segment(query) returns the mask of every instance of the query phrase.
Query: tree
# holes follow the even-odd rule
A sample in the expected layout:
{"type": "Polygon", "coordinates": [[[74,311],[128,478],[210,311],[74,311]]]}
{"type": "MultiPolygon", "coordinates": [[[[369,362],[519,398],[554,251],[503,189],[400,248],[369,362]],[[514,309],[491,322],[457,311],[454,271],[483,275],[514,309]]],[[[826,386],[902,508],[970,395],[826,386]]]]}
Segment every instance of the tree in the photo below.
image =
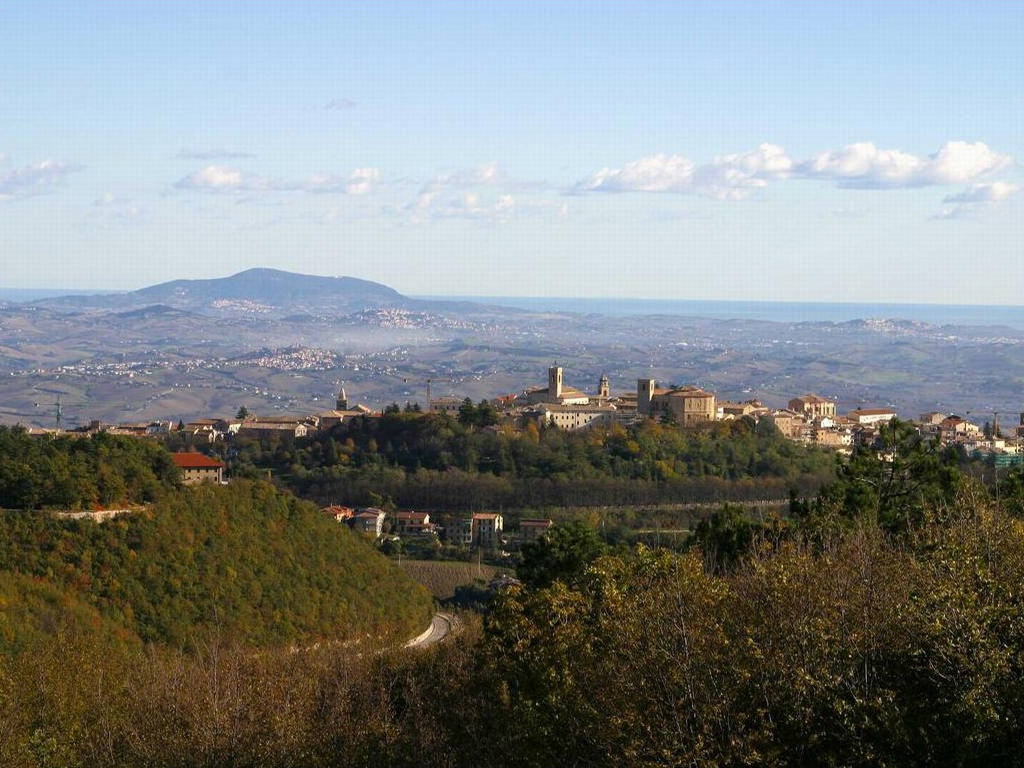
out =
{"type": "Polygon", "coordinates": [[[468,426],[474,424],[476,420],[476,408],[470,398],[466,397],[460,406],[458,412],[458,420],[460,423],[468,426]]]}
{"type": "Polygon", "coordinates": [[[475,424],[480,427],[492,426],[498,422],[498,414],[495,408],[488,400],[482,399],[479,403],[476,409],[476,413],[475,424]]]}
{"type": "Polygon", "coordinates": [[[534,588],[547,587],[557,580],[570,584],[575,583],[582,575],[586,567],[604,553],[607,549],[595,530],[577,522],[552,526],[540,540],[523,544],[522,561],[516,573],[524,583],[534,588]]]}
{"type": "Polygon", "coordinates": [[[249,412],[247,408],[243,404],[238,410],[236,414],[236,418],[240,420],[245,420],[249,416],[249,412]]]}
{"type": "Polygon", "coordinates": [[[726,568],[733,565],[749,554],[756,535],[762,526],[748,517],[741,506],[726,503],[722,509],[701,520],[696,527],[693,535],[689,541],[702,549],[706,557],[717,567],[726,568]]]}
{"type": "Polygon", "coordinates": [[[923,524],[929,516],[941,515],[953,505],[964,478],[956,467],[956,453],[946,453],[934,442],[924,440],[911,424],[894,420],[881,428],[878,440],[875,445],[858,447],[849,460],[839,465],[837,481],[823,488],[817,499],[804,510],[806,517],[801,521],[810,528],[857,520],[875,522],[891,533],[907,533],[923,524]]]}

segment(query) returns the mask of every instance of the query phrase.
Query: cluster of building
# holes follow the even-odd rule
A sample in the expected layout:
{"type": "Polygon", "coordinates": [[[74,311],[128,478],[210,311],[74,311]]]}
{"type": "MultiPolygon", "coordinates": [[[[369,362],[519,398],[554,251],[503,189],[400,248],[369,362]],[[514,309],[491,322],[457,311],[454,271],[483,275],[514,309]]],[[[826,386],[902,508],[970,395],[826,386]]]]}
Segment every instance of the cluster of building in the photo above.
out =
{"type": "MultiPolygon", "coordinates": [[[[565,384],[563,367],[556,365],[548,368],[548,385],[525,390],[521,396],[510,395],[492,401],[495,406],[509,414],[534,420],[541,424],[572,430],[610,425],[614,423],[629,424],[645,417],[670,417],[683,426],[694,426],[715,420],[718,416],[715,394],[694,386],[659,388],[653,379],[638,379],[636,393],[612,395],[608,375],[601,376],[595,393],[591,394],[565,384]]],[[[429,411],[456,414],[465,400],[454,397],[430,399],[429,411]]]]}
{"type": "Polygon", "coordinates": [[[459,547],[493,549],[512,547],[539,539],[553,524],[550,519],[519,519],[518,531],[505,531],[503,514],[480,512],[454,519],[449,525],[441,525],[431,519],[430,513],[405,510],[390,513],[378,508],[353,508],[335,505],[323,508],[323,513],[367,536],[377,540],[389,534],[401,538],[426,539],[445,542],[459,547]]]}
{"type": "MultiPolygon", "coordinates": [[[[764,413],[763,417],[772,420],[784,435],[798,441],[830,447],[846,452],[860,444],[873,444],[880,436],[880,430],[899,415],[892,408],[858,408],[841,415],[837,413],[836,401],[809,394],[789,400],[787,408],[764,413]]],[[[986,432],[977,425],[960,415],[938,412],[928,412],[909,422],[919,433],[943,446],[961,446],[969,455],[990,457],[1001,466],[1024,463],[1024,413],[1020,414],[1019,423],[1010,436],[1004,436],[998,422],[998,414],[994,414],[986,432]]]]}
{"type": "Polygon", "coordinates": [[[304,416],[285,416],[263,417],[242,412],[232,418],[198,418],[187,422],[161,421],[121,424],[107,424],[94,420],[83,426],[65,430],[33,429],[32,433],[49,434],[57,431],[71,435],[89,435],[102,433],[145,437],[161,436],[174,432],[183,433],[192,437],[195,441],[212,443],[231,437],[257,437],[287,434],[296,437],[303,437],[321,430],[326,431],[349,419],[380,414],[361,404],[350,405],[343,386],[336,401],[336,408],[304,416]]]}
{"type": "MultiPolygon", "coordinates": [[[[769,420],[788,438],[845,452],[860,444],[872,443],[878,436],[880,428],[898,416],[894,409],[860,407],[840,415],[836,401],[810,393],[791,399],[785,408],[772,409],[755,400],[736,402],[718,400],[715,393],[694,385],[659,387],[654,379],[638,378],[635,392],[612,393],[608,376],[601,376],[592,394],[565,383],[563,368],[555,364],[548,369],[548,384],[524,390],[520,395],[505,395],[490,402],[506,418],[524,419],[542,425],[574,430],[619,424],[628,425],[647,418],[666,420],[688,427],[747,417],[756,421],[769,420]]],[[[95,421],[70,433],[93,434],[97,432],[143,436],[162,435],[175,430],[190,435],[194,442],[215,442],[223,439],[280,435],[303,437],[318,431],[326,431],[354,418],[381,415],[363,404],[351,404],[342,385],[334,409],[298,417],[261,417],[240,412],[235,418],[203,418],[185,422],[152,422],[140,424],[105,425],[95,421]]],[[[996,418],[987,434],[966,418],[951,414],[927,413],[914,422],[920,431],[942,443],[962,445],[967,452],[994,455],[999,462],[1014,463],[1024,458],[1024,413],[1012,436],[1002,436],[996,418]]],[[[451,396],[429,398],[428,411],[457,416],[467,399],[451,396]]]]}
{"type": "MultiPolygon", "coordinates": [[[[755,400],[736,402],[718,400],[714,393],[696,386],[659,387],[653,379],[638,379],[635,393],[611,394],[608,376],[602,376],[593,395],[565,383],[563,369],[556,365],[549,368],[547,386],[528,389],[520,396],[508,396],[491,402],[507,413],[568,430],[578,430],[617,423],[628,424],[644,418],[662,418],[688,427],[746,417],[771,422],[788,438],[849,453],[857,444],[871,444],[878,438],[880,429],[899,415],[893,408],[859,407],[843,414],[838,413],[837,401],[812,394],[801,395],[789,401],[786,408],[772,409],[755,400]]],[[[920,432],[944,445],[961,445],[968,453],[989,455],[1002,464],[1021,463],[1024,458],[1024,412],[1011,437],[1001,434],[996,414],[987,435],[971,421],[957,415],[934,412],[921,415],[913,424],[920,432]]],[[[464,401],[453,396],[430,400],[430,411],[456,414],[464,401]]]]}

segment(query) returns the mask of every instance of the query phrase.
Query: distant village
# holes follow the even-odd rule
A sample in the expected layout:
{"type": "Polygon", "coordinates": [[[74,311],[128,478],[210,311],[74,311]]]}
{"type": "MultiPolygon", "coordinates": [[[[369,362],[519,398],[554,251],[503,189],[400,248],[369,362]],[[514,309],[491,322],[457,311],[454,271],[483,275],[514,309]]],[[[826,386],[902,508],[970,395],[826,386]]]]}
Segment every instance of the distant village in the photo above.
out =
{"type": "MultiPolygon", "coordinates": [[[[525,389],[522,393],[499,396],[489,402],[503,418],[574,430],[630,424],[650,417],[691,427],[743,418],[771,421],[787,438],[848,453],[855,446],[876,441],[880,427],[899,417],[894,408],[858,407],[840,415],[837,401],[809,393],[792,398],[785,408],[770,408],[755,400],[736,402],[719,400],[714,393],[693,385],[662,387],[652,379],[638,379],[635,392],[612,393],[608,376],[601,376],[592,394],[564,382],[564,368],[554,365],[549,368],[546,385],[525,389]]],[[[69,430],[32,428],[32,434],[94,434],[98,432],[139,436],[154,436],[180,430],[201,441],[214,442],[235,437],[257,437],[283,433],[300,438],[319,431],[327,431],[346,421],[362,417],[378,417],[384,412],[359,404],[350,404],[343,385],[333,409],[305,415],[263,417],[241,409],[234,417],[209,417],[177,422],[169,421],[109,425],[96,421],[69,430]]],[[[922,433],[944,445],[959,444],[969,453],[991,454],[999,465],[1019,464],[1024,457],[1024,412],[1011,430],[1003,429],[995,412],[984,429],[964,416],[931,411],[909,420],[922,433]]],[[[468,398],[450,396],[429,397],[427,411],[457,417],[468,398]]]]}
{"type": "MultiPolygon", "coordinates": [[[[601,376],[593,393],[566,384],[562,366],[549,367],[546,385],[525,389],[522,393],[496,397],[489,403],[502,418],[570,431],[633,424],[647,418],[694,428],[720,421],[747,419],[770,422],[788,439],[849,454],[855,446],[875,444],[883,428],[899,416],[894,409],[859,407],[840,415],[836,401],[810,393],[792,398],[786,408],[772,409],[755,400],[736,402],[719,400],[714,393],[693,385],[660,387],[654,379],[637,379],[635,392],[612,393],[608,376],[601,376]]],[[[357,418],[377,418],[399,406],[379,411],[360,404],[351,404],[343,385],[333,409],[307,415],[264,418],[241,409],[234,417],[199,418],[186,422],[160,421],[137,424],[106,425],[97,421],[72,429],[30,429],[31,434],[64,434],[86,436],[101,432],[151,438],[176,432],[188,435],[193,444],[282,435],[301,438],[357,418]]],[[[384,536],[387,527],[393,535],[410,538],[443,536],[448,544],[492,550],[507,545],[501,513],[477,513],[443,529],[431,520],[429,513],[329,506],[323,512],[376,540],[384,536]]],[[[1024,464],[1024,412],[1009,434],[1000,426],[996,412],[983,428],[961,415],[930,412],[908,421],[923,435],[943,446],[960,445],[967,454],[991,461],[997,468],[1024,464]]],[[[184,483],[224,482],[224,463],[196,451],[174,453],[184,483]]],[[[427,411],[458,417],[462,408],[473,403],[467,398],[444,396],[429,399],[427,411]]],[[[522,519],[513,546],[537,539],[552,525],[551,519],[522,519]]],[[[417,403],[408,408],[423,412],[417,403]]]]}

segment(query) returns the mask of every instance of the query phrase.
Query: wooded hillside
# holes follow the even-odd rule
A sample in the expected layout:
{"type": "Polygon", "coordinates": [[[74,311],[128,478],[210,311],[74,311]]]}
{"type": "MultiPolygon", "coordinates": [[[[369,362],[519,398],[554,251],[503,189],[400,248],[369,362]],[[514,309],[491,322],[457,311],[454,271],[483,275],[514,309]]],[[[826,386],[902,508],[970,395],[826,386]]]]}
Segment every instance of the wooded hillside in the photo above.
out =
{"type": "Polygon", "coordinates": [[[410,580],[354,532],[319,513],[316,508],[264,483],[240,481],[226,487],[207,485],[170,492],[144,513],[125,515],[103,523],[58,519],[44,512],[0,514],[0,570],[46,579],[99,610],[144,640],[186,647],[204,630],[215,627],[226,636],[249,645],[269,645],[351,637],[364,632],[418,632],[429,621],[431,601],[426,591],[410,580]]]}
{"type": "Polygon", "coordinates": [[[705,429],[688,429],[649,420],[628,428],[617,426],[573,432],[535,426],[481,426],[472,419],[455,419],[445,415],[391,412],[380,418],[354,419],[329,432],[307,438],[238,441],[238,471],[256,474],[258,468],[270,468],[298,494],[322,501],[363,505],[378,503],[384,496],[405,507],[456,511],[469,508],[626,505],[786,498],[791,487],[810,494],[834,476],[834,454],[786,440],[773,425],[745,420],[719,423],[705,429]]]}
{"type": "Polygon", "coordinates": [[[0,426],[0,509],[86,509],[141,504],[155,500],[163,491],[175,485],[180,474],[166,449],[154,441],[101,433],[91,437],[72,436],[48,437],[32,437],[23,429],[0,426]]]}

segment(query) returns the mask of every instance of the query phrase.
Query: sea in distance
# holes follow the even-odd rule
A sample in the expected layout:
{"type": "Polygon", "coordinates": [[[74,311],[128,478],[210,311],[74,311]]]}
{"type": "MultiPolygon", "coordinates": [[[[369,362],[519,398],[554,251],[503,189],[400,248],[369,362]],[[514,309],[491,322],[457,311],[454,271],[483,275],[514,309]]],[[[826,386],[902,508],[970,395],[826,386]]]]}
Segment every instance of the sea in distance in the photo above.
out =
{"type": "Polygon", "coordinates": [[[0,287],[0,302],[11,302],[18,303],[35,301],[48,298],[71,295],[88,295],[108,292],[67,289],[24,289],[0,287]]]}
{"type": "MultiPolygon", "coordinates": [[[[412,298],[449,301],[469,301],[542,312],[565,312],[614,316],[647,315],[672,315],[726,320],[731,319],[759,320],[784,323],[805,322],[828,322],[839,323],[857,320],[880,319],[916,321],[941,326],[1003,326],[1024,331],[1024,306],[1002,305],[955,305],[933,304],[700,300],[558,297],[465,296],[418,295],[412,298]]],[[[0,287],[0,302],[27,302],[61,295],[101,293],[99,291],[83,291],[55,289],[13,289],[0,287]]]]}
{"type": "Polygon", "coordinates": [[[477,302],[543,312],[566,312],[615,316],[642,315],[672,315],[718,319],[744,319],[785,323],[804,322],[824,322],[841,323],[857,320],[880,319],[916,321],[941,326],[1004,326],[1024,331],[1024,306],[819,302],[682,300],[656,299],[592,298],[463,296],[421,296],[417,298],[477,302]]]}

